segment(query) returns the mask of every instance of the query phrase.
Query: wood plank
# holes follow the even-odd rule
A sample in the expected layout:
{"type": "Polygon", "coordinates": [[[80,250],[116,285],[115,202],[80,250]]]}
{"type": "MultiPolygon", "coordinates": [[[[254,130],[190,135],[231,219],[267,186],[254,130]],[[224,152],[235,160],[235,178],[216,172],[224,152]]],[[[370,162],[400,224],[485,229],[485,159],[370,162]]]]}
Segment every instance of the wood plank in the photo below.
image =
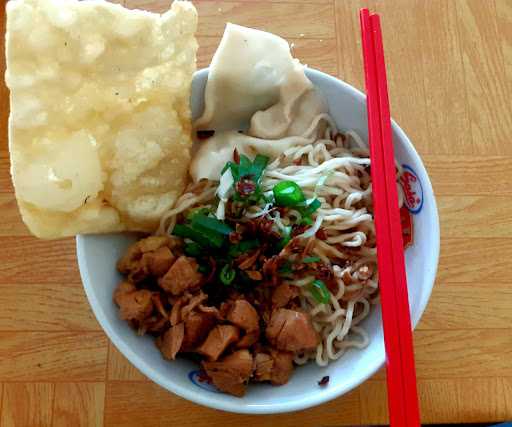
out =
{"type": "Polygon", "coordinates": [[[125,358],[110,341],[109,343],[109,349],[107,373],[108,380],[113,381],[151,381],[146,377],[125,358]]]}
{"type": "Polygon", "coordinates": [[[512,156],[471,156],[467,155],[449,156],[425,155],[423,158],[433,185],[436,195],[479,195],[508,196],[512,195],[512,162],[512,156]]]}
{"type": "Polygon", "coordinates": [[[2,309],[0,313],[0,331],[100,331],[101,329],[90,308],[81,284],[64,282],[57,284],[37,284],[21,285],[14,283],[0,285],[0,305],[2,309]]]}
{"type": "Polygon", "coordinates": [[[474,282],[485,283],[495,283],[510,284],[510,259],[512,259],[512,239],[504,238],[444,238],[437,277],[437,283],[470,283],[474,282]]]}
{"type": "MultiPolygon", "coordinates": [[[[360,29],[357,5],[355,1],[335,0],[336,30],[338,46],[338,61],[339,77],[343,80],[359,89],[364,91],[364,78],[360,29]]],[[[369,7],[369,2],[366,0],[361,0],[358,4],[360,8],[369,7]]]]}
{"type": "Polygon", "coordinates": [[[441,221],[441,234],[443,238],[452,237],[478,238],[487,237],[512,237],[512,206],[509,196],[496,196],[440,196],[436,199],[441,221]]]}
{"type": "MultiPolygon", "coordinates": [[[[316,39],[294,38],[288,38],[287,40],[292,47],[293,55],[303,63],[308,65],[309,67],[318,69],[332,75],[337,75],[337,64],[335,52],[336,48],[336,40],[332,38],[328,39],[316,39]]],[[[199,46],[197,62],[198,69],[208,67],[211,61],[213,55],[218,46],[221,36],[200,36],[198,39],[199,46]]]]}
{"type": "Polygon", "coordinates": [[[0,210],[2,213],[2,220],[0,223],[0,236],[10,235],[11,236],[25,236],[29,235],[29,231],[22,221],[18,208],[15,197],[13,193],[8,193],[0,192],[0,210]]]}
{"type": "MultiPolygon", "coordinates": [[[[217,36],[223,33],[226,22],[232,22],[241,25],[272,32],[283,37],[289,37],[296,38],[300,37],[325,39],[335,37],[334,18],[333,6],[331,2],[319,4],[313,3],[293,3],[269,2],[263,8],[258,2],[236,1],[199,0],[194,2],[200,17],[197,36],[217,36]]],[[[169,0],[126,0],[126,6],[130,8],[135,7],[161,13],[169,8],[169,0]]]]}
{"type": "Polygon", "coordinates": [[[56,284],[68,282],[75,283],[81,283],[75,253],[75,238],[69,238],[53,241],[41,240],[28,236],[15,237],[5,236],[1,238],[3,251],[0,251],[0,284],[8,284],[17,283],[18,285],[35,283],[44,284],[56,284]]]}
{"type": "Polygon", "coordinates": [[[471,129],[465,91],[464,70],[460,50],[460,46],[457,29],[457,15],[455,1],[433,1],[415,0],[408,5],[414,16],[414,25],[420,33],[418,50],[410,46],[410,54],[406,57],[410,62],[421,50],[422,66],[422,76],[425,88],[426,116],[428,131],[428,138],[424,152],[439,154],[471,154],[473,150],[471,135],[471,129]],[[450,114],[445,113],[450,110],[450,114]]]}
{"type": "Polygon", "coordinates": [[[355,81],[358,87],[363,87],[364,77],[361,56],[360,32],[358,11],[360,7],[368,6],[373,11],[380,13],[382,17],[382,27],[388,77],[388,85],[392,117],[397,121],[409,136],[420,153],[429,151],[429,143],[426,116],[425,90],[423,78],[422,61],[422,54],[417,50],[411,50],[411,46],[418,46],[422,37],[415,18],[414,7],[409,0],[396,0],[392,2],[350,0],[337,0],[336,5],[338,44],[338,53],[341,58],[340,72],[351,82],[355,81]],[[400,9],[400,13],[395,12],[400,9]]]}
{"type": "Polygon", "coordinates": [[[497,12],[498,25],[500,37],[502,53],[504,58],[505,68],[507,80],[509,84],[509,91],[512,90],[512,3],[508,0],[495,0],[497,12]]]}
{"type": "MultiPolygon", "coordinates": [[[[506,389],[501,378],[493,378],[426,380],[418,381],[418,389],[421,408],[422,423],[427,424],[433,423],[484,422],[496,422],[509,420],[512,416],[512,410],[507,402],[512,401],[512,389],[506,389]]],[[[369,381],[360,386],[362,423],[367,424],[384,424],[388,422],[388,415],[386,399],[386,385],[384,381],[369,381]]]]}
{"type": "Polygon", "coordinates": [[[465,0],[456,2],[456,6],[458,18],[457,22],[459,31],[465,76],[473,145],[476,153],[484,155],[495,154],[495,155],[512,154],[512,146],[509,141],[512,133],[512,101],[507,80],[497,21],[496,9],[494,1],[486,2],[483,8],[481,0],[465,0]]]}
{"type": "Polygon", "coordinates": [[[96,332],[80,333],[58,332],[0,332],[0,381],[100,381],[105,379],[108,342],[106,336],[102,333],[96,332]]]}
{"type": "Polygon", "coordinates": [[[71,426],[84,427],[99,427],[103,426],[104,405],[105,395],[105,383],[60,383],[55,385],[55,402],[53,412],[53,427],[67,427],[71,426]]]}
{"type": "Polygon", "coordinates": [[[512,355],[512,334],[500,329],[444,330],[423,330],[415,332],[415,349],[417,372],[418,377],[423,379],[444,378],[479,378],[505,376],[512,376],[512,366],[510,362],[512,355]]]}
{"type": "MultiPolygon", "coordinates": [[[[424,380],[437,379],[478,378],[512,376],[512,366],[510,362],[512,354],[512,336],[507,329],[447,329],[442,328],[435,330],[430,330],[417,329],[414,334],[415,359],[418,378],[424,380]]],[[[372,379],[385,380],[385,370],[383,369],[376,373],[372,379]]]]}
{"type": "Polygon", "coordinates": [[[437,284],[434,288],[431,298],[417,330],[430,329],[440,330],[463,329],[492,329],[501,328],[505,329],[510,327],[510,307],[512,307],[512,287],[508,284],[497,284],[485,282],[481,283],[460,284],[450,283],[437,284]]]}
{"type": "Polygon", "coordinates": [[[29,426],[40,427],[50,427],[52,423],[52,406],[55,389],[54,384],[40,383],[13,383],[4,385],[4,390],[2,404],[2,411],[0,420],[0,424],[4,427],[25,427],[29,426]]]}
{"type": "Polygon", "coordinates": [[[165,425],[171,420],[181,420],[181,424],[194,425],[221,425],[225,427],[237,427],[242,425],[247,427],[258,426],[303,427],[325,425],[337,426],[358,424],[360,419],[359,406],[359,394],[357,390],[331,402],[312,409],[288,414],[255,416],[234,414],[210,409],[190,403],[168,392],[152,383],[138,383],[136,388],[132,382],[116,382],[107,383],[107,401],[105,411],[105,425],[112,427],[116,426],[135,425],[139,427],[165,425]]]}
{"type": "MultiPolygon", "coordinates": [[[[12,184],[10,172],[10,166],[9,155],[6,148],[5,150],[0,150],[0,193],[13,193],[14,189],[12,184]]],[[[3,141],[7,142],[7,137],[6,135],[3,141]]]]}

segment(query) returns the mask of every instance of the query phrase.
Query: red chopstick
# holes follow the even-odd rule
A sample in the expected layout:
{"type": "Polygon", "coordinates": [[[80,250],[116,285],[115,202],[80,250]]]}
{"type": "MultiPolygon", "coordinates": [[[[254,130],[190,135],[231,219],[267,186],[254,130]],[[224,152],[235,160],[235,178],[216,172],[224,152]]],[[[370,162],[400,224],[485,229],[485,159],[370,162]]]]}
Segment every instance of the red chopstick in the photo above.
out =
{"type": "Polygon", "coordinates": [[[376,228],[377,249],[384,335],[385,342],[390,425],[394,427],[409,427],[420,426],[412,336],[401,228],[396,181],[396,175],[386,74],[380,20],[379,16],[375,14],[370,15],[368,9],[361,9],[360,14],[367,95],[367,102],[371,165],[372,187],[376,228]]]}

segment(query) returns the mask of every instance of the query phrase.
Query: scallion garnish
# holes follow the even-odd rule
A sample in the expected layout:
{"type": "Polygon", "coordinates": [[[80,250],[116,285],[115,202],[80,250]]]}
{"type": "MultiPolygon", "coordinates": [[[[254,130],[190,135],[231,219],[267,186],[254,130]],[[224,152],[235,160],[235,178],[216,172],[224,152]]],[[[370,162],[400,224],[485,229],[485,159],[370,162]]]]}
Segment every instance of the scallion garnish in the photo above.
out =
{"type": "Polygon", "coordinates": [[[321,261],[320,257],[316,256],[310,256],[302,259],[302,263],[314,263],[319,262],[321,261]]]}
{"type": "Polygon", "coordinates": [[[225,240],[225,236],[215,232],[203,229],[196,228],[189,225],[181,224],[177,224],[174,228],[172,234],[176,236],[189,239],[195,242],[204,247],[212,246],[216,248],[221,248],[225,240]]]}
{"type": "Polygon", "coordinates": [[[253,239],[251,240],[246,240],[239,243],[230,247],[228,253],[229,256],[234,258],[246,253],[252,249],[256,248],[260,246],[260,241],[257,239],[253,239]]]}
{"type": "Polygon", "coordinates": [[[236,277],[236,273],[234,269],[228,264],[226,264],[221,270],[219,276],[219,277],[221,281],[224,285],[230,285],[236,277]]]}
{"type": "Polygon", "coordinates": [[[191,217],[192,228],[199,228],[207,230],[228,236],[234,230],[223,222],[215,218],[206,216],[206,215],[199,213],[191,217]]]}
{"type": "Polygon", "coordinates": [[[316,301],[322,304],[328,303],[330,299],[330,293],[327,287],[323,281],[316,279],[309,286],[309,290],[316,301]]]}
{"type": "Polygon", "coordinates": [[[187,243],[184,248],[184,251],[186,255],[194,257],[197,257],[201,255],[203,251],[201,247],[198,243],[194,242],[190,242],[192,243],[187,243]]]}
{"type": "Polygon", "coordinates": [[[305,196],[298,184],[292,181],[282,181],[274,186],[273,191],[274,196],[277,206],[288,207],[296,206],[305,201],[305,196]]]}

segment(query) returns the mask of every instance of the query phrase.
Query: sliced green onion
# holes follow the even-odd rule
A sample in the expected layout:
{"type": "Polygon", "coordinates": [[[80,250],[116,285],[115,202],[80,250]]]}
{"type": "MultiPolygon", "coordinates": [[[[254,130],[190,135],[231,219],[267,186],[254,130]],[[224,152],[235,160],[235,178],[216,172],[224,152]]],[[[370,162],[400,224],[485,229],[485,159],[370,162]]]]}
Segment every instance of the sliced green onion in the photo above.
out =
{"type": "Polygon", "coordinates": [[[198,270],[200,273],[204,274],[209,273],[210,269],[211,268],[205,265],[199,265],[198,270]]]}
{"type": "Polygon", "coordinates": [[[292,181],[282,181],[274,186],[273,191],[274,197],[277,205],[287,207],[295,206],[305,201],[305,196],[298,184],[292,181]]]}
{"type": "Polygon", "coordinates": [[[321,203],[318,199],[314,199],[313,201],[308,204],[304,212],[310,215],[312,214],[321,207],[321,203]]]}
{"type": "Polygon", "coordinates": [[[172,234],[176,236],[184,238],[188,238],[195,242],[204,247],[212,246],[218,248],[222,246],[225,240],[224,236],[218,233],[209,231],[210,230],[204,230],[200,228],[194,228],[188,225],[178,224],[174,228],[172,234]]]}
{"type": "Polygon", "coordinates": [[[226,264],[221,270],[219,276],[219,277],[221,281],[224,285],[230,285],[236,277],[236,273],[234,269],[228,264],[226,264]]]}
{"type": "Polygon", "coordinates": [[[285,275],[292,274],[293,272],[292,268],[292,264],[290,261],[286,261],[278,270],[278,273],[281,275],[285,275]]]}
{"type": "Polygon", "coordinates": [[[252,178],[253,179],[255,183],[259,183],[259,181],[269,161],[269,158],[265,156],[258,154],[255,158],[252,164],[251,172],[252,178]]]}
{"type": "Polygon", "coordinates": [[[239,173],[239,178],[242,178],[251,174],[252,164],[251,160],[246,156],[242,154],[240,156],[239,173]]]}
{"type": "Polygon", "coordinates": [[[327,287],[323,281],[317,279],[312,282],[309,286],[309,290],[316,301],[322,304],[328,303],[330,299],[330,293],[327,287]]]}
{"type": "Polygon", "coordinates": [[[235,245],[233,245],[229,248],[228,255],[231,257],[237,257],[249,251],[250,250],[260,246],[260,241],[257,239],[251,239],[253,240],[249,240],[243,241],[235,245]]]}
{"type": "Polygon", "coordinates": [[[306,257],[302,259],[302,263],[311,263],[320,262],[321,260],[321,258],[317,256],[309,256],[311,257],[306,257]]]}
{"type": "Polygon", "coordinates": [[[213,232],[219,233],[223,235],[229,235],[234,230],[223,222],[215,218],[211,217],[198,213],[191,218],[192,226],[194,228],[200,227],[203,229],[209,230],[213,232]]]}
{"type": "Polygon", "coordinates": [[[184,250],[185,254],[189,256],[196,257],[200,256],[202,254],[203,250],[199,244],[194,242],[190,242],[192,243],[187,243],[184,248],[184,250]]]}
{"type": "Polygon", "coordinates": [[[312,220],[311,216],[307,215],[309,216],[304,216],[300,222],[301,225],[311,225],[313,224],[313,220],[312,220]]]}
{"type": "Polygon", "coordinates": [[[189,221],[196,215],[200,214],[205,216],[211,213],[211,209],[206,207],[200,207],[202,208],[197,208],[192,210],[186,215],[186,219],[189,221]]]}
{"type": "Polygon", "coordinates": [[[282,235],[282,239],[279,241],[278,246],[279,250],[281,250],[290,242],[291,238],[291,234],[292,228],[291,226],[288,226],[284,228],[282,235]]]}

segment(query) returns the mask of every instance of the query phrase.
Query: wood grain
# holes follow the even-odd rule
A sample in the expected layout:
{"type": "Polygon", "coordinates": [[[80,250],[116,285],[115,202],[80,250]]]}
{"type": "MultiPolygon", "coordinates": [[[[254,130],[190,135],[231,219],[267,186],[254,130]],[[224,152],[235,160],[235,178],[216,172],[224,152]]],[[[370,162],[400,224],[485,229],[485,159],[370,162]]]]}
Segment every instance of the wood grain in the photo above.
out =
{"type": "Polygon", "coordinates": [[[103,424],[105,392],[105,383],[60,383],[55,385],[55,399],[53,409],[53,427],[67,427],[71,426],[82,427],[101,427],[103,424]]]}
{"type": "Polygon", "coordinates": [[[153,427],[157,425],[167,425],[169,420],[181,420],[188,425],[208,425],[230,427],[237,427],[242,425],[247,427],[260,426],[301,427],[315,427],[319,425],[336,426],[358,424],[360,419],[359,402],[358,392],[351,393],[341,398],[315,408],[294,413],[293,416],[287,415],[255,416],[231,414],[194,405],[165,391],[153,383],[137,383],[116,381],[108,384],[107,392],[108,398],[105,409],[105,424],[109,426],[116,426],[135,425],[139,427],[153,427]]]}
{"type": "Polygon", "coordinates": [[[17,282],[0,284],[0,305],[2,309],[0,313],[0,331],[100,331],[101,329],[90,309],[81,284],[77,283],[41,284],[33,283],[28,286],[20,286],[17,282]]]}
{"type": "Polygon", "coordinates": [[[41,382],[56,381],[101,381],[105,379],[106,363],[108,343],[103,333],[90,332],[86,333],[56,332],[0,332],[0,381],[37,381],[41,382]]]}
{"type": "MultiPolygon", "coordinates": [[[[208,66],[227,21],[275,32],[294,44],[294,53],[302,62],[348,81],[359,89],[364,87],[358,17],[359,8],[368,5],[382,14],[391,99],[392,114],[408,134],[424,160],[436,194],[441,223],[442,245],[437,283],[424,316],[414,336],[423,423],[482,422],[486,424],[512,419],[512,272],[512,203],[512,1],[506,0],[236,0],[194,0],[200,13],[198,67],[208,66]]],[[[88,306],[76,264],[75,240],[41,241],[29,236],[18,213],[10,178],[7,135],[8,93],[2,80],[0,87],[0,328],[0,425],[28,427],[63,426],[149,426],[178,425],[211,426],[331,426],[388,423],[384,369],[351,393],[314,409],[285,415],[260,417],[230,414],[199,407],[159,388],[133,367],[105,337],[88,306]]],[[[123,5],[160,12],[167,8],[171,0],[114,0],[123,5]]],[[[4,31],[5,9],[0,6],[0,32],[4,31]]],[[[0,68],[5,70],[5,57],[0,54],[0,68]]]]}
{"type": "MultiPolygon", "coordinates": [[[[453,379],[431,380],[419,380],[418,387],[422,419],[422,423],[436,423],[482,422],[497,421],[507,419],[506,400],[505,383],[498,378],[484,378],[482,379],[453,379]]],[[[361,397],[361,409],[362,417],[361,422],[367,424],[384,424],[388,422],[388,414],[386,400],[386,386],[384,381],[372,381],[367,382],[360,387],[361,397]]]]}
{"type": "Polygon", "coordinates": [[[55,390],[54,384],[42,383],[26,383],[16,384],[10,383],[3,386],[2,412],[0,422],[3,427],[25,427],[29,426],[46,427],[51,427],[52,417],[52,406],[55,390]]]}
{"type": "Polygon", "coordinates": [[[466,83],[466,87],[473,144],[476,153],[484,155],[493,154],[497,155],[512,154],[512,146],[509,142],[512,131],[512,100],[509,95],[509,88],[506,78],[505,66],[501,44],[496,42],[501,39],[497,23],[497,15],[494,1],[485,2],[484,7],[480,0],[456,1],[459,33],[466,83]]]}
{"type": "Polygon", "coordinates": [[[107,376],[108,380],[117,381],[150,381],[146,377],[125,358],[110,341],[109,346],[109,352],[107,372],[107,376]]]}
{"type": "Polygon", "coordinates": [[[510,327],[510,309],[512,305],[512,288],[509,283],[505,284],[498,284],[490,282],[478,283],[473,282],[468,284],[452,283],[438,283],[435,287],[423,318],[418,326],[418,330],[438,329],[442,324],[443,330],[458,329],[505,329],[510,327]]]}

